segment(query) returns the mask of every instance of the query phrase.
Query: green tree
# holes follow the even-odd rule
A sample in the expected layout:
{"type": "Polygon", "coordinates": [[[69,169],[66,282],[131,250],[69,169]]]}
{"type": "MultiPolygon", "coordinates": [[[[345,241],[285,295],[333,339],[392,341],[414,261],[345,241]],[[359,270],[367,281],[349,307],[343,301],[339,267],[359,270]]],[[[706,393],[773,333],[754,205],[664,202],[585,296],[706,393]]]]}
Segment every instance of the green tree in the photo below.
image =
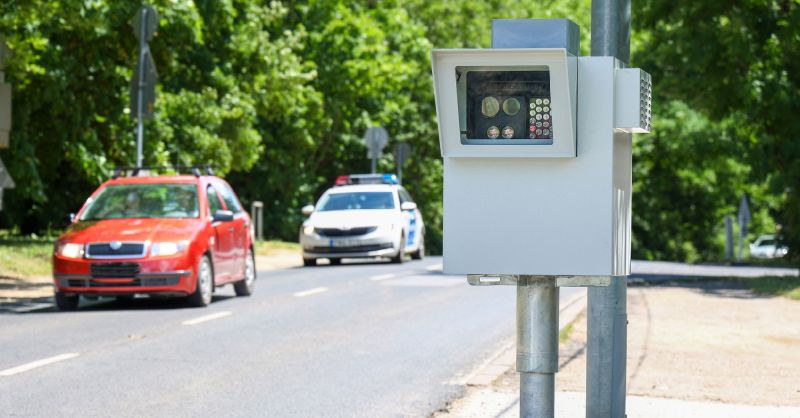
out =
{"type": "MultiPolygon", "coordinates": [[[[792,0],[762,0],[726,2],[646,0],[634,3],[634,24],[641,41],[635,52],[634,61],[654,74],[655,90],[661,100],[680,100],[708,116],[715,123],[733,124],[730,147],[738,149],[738,161],[753,168],[746,183],[768,185],[772,196],[766,199],[779,205],[773,213],[782,225],[783,238],[790,246],[790,254],[800,255],[800,162],[800,143],[796,140],[800,135],[800,119],[795,118],[800,110],[800,3],[792,0]]],[[[718,141],[719,136],[711,132],[707,141],[718,141]]],[[[736,206],[738,198],[725,202],[736,206]]],[[[748,191],[743,186],[737,193],[748,191]]]]}
{"type": "MultiPolygon", "coordinates": [[[[7,193],[7,205],[2,214],[6,224],[21,226],[23,231],[34,231],[59,224],[67,212],[74,211],[115,165],[131,165],[135,158],[135,123],[128,116],[128,85],[138,52],[138,43],[131,32],[130,21],[139,6],[134,3],[97,0],[92,2],[53,1],[49,2],[11,2],[0,5],[0,33],[4,33],[15,54],[7,71],[8,81],[14,84],[14,125],[10,149],[1,153],[19,187],[7,193]]],[[[157,1],[154,5],[161,14],[159,34],[150,44],[160,74],[156,118],[146,128],[144,160],[147,165],[211,163],[223,175],[235,165],[240,171],[251,167],[264,151],[258,115],[293,114],[302,119],[309,103],[316,100],[304,83],[314,77],[313,67],[302,62],[295,52],[302,34],[285,29],[282,20],[288,11],[279,3],[232,1],[157,1]],[[280,85],[281,97],[270,96],[280,85]]]]}

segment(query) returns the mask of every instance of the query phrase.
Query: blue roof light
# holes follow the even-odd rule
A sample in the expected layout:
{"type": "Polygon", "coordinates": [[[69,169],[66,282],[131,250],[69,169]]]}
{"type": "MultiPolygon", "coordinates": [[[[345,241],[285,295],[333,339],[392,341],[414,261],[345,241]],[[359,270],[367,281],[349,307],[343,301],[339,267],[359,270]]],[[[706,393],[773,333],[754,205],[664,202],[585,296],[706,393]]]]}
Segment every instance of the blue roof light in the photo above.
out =
{"type": "Polygon", "coordinates": [[[398,177],[394,174],[387,173],[385,174],[357,174],[346,176],[339,176],[336,181],[336,185],[355,184],[382,184],[399,185],[398,177]]]}

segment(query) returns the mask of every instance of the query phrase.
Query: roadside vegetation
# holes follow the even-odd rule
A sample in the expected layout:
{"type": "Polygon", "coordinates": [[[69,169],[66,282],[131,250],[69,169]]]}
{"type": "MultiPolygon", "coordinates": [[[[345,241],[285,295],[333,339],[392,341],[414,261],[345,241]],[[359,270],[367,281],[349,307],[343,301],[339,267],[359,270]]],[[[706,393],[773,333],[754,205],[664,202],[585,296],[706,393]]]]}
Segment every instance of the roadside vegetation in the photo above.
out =
{"type": "Polygon", "coordinates": [[[279,241],[272,240],[268,241],[256,241],[255,246],[255,253],[259,256],[273,256],[288,253],[299,254],[300,250],[300,246],[298,243],[279,241]]]}
{"type": "Polygon", "coordinates": [[[581,317],[576,317],[576,319],[569,323],[563,328],[559,331],[559,335],[558,339],[560,344],[564,344],[570,340],[572,333],[574,329],[574,323],[581,317]]]}
{"type": "Polygon", "coordinates": [[[783,296],[795,300],[800,301],[800,277],[764,277],[760,278],[739,279],[748,288],[758,293],[777,296],[783,296]]]}
{"type": "Polygon", "coordinates": [[[0,232],[0,276],[25,277],[47,276],[51,274],[51,259],[55,238],[45,237],[12,235],[6,232],[0,232]]]}
{"type": "MultiPolygon", "coordinates": [[[[398,141],[410,144],[413,152],[404,169],[404,183],[418,203],[428,226],[427,247],[434,254],[441,252],[442,204],[442,169],[429,60],[431,48],[490,48],[492,18],[569,18],[580,25],[581,55],[590,54],[591,0],[487,1],[411,0],[186,1],[152,0],[161,17],[157,36],[149,43],[160,78],[154,119],[145,124],[144,165],[210,164],[233,184],[246,207],[256,200],[264,202],[265,235],[272,239],[293,240],[302,221],[301,207],[316,200],[338,175],[370,171],[361,137],[369,126],[383,125],[392,139],[378,163],[378,171],[396,171],[391,149],[398,141]]],[[[747,2],[645,0],[632,2],[632,65],[648,71],[654,80],[653,134],[634,136],[632,251],[635,258],[695,262],[723,261],[725,216],[736,214],[741,196],[747,194],[753,217],[746,240],[750,242],[760,234],[780,232],[794,260],[800,259],[800,149],[793,140],[800,135],[800,70],[800,4],[796,1],[754,0],[747,2]]],[[[5,192],[0,228],[18,228],[24,235],[61,227],[67,214],[75,211],[116,166],[130,166],[136,158],[128,91],[138,49],[129,23],[141,3],[109,0],[79,1],[0,1],[0,33],[15,53],[6,61],[5,80],[13,85],[14,105],[10,148],[0,153],[17,186],[5,192]]]]}

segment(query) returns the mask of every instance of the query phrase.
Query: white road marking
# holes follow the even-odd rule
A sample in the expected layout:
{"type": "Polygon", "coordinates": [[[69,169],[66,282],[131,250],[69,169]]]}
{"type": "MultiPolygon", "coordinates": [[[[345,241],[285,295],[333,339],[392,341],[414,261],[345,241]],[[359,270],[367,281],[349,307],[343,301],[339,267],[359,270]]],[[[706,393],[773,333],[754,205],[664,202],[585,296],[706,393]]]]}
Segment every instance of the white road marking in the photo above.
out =
{"type": "Polygon", "coordinates": [[[304,297],[308,296],[325,292],[329,290],[327,287],[316,287],[318,288],[313,288],[308,290],[297,292],[293,294],[296,297],[304,297]]]}
{"type": "Polygon", "coordinates": [[[3,377],[11,376],[44,366],[58,362],[74,358],[79,356],[79,353],[67,353],[59,355],[39,360],[8,369],[0,371],[0,376],[5,376],[3,377]]]}
{"type": "Polygon", "coordinates": [[[393,274],[389,273],[391,274],[385,274],[373,276],[369,278],[369,280],[374,281],[378,281],[385,280],[397,277],[397,274],[393,274]]]}
{"type": "Polygon", "coordinates": [[[184,321],[182,324],[185,325],[196,325],[205,322],[222,318],[232,315],[232,312],[228,311],[223,311],[216,313],[207,315],[193,319],[184,321]]]}
{"type": "Polygon", "coordinates": [[[443,264],[441,263],[437,264],[435,264],[427,267],[426,270],[431,271],[442,271],[443,267],[443,264]]]}

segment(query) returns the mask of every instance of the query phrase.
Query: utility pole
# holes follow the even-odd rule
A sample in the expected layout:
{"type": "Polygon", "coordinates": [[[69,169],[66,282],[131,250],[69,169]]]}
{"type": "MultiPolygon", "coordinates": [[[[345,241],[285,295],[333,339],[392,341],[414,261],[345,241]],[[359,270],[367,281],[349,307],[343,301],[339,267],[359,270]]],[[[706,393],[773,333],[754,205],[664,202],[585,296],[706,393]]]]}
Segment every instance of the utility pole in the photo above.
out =
{"type": "MultiPolygon", "coordinates": [[[[586,413],[587,418],[625,417],[627,338],[627,276],[615,276],[608,287],[589,287],[588,292],[588,319],[586,413]]],[[[591,40],[591,56],[614,56],[626,66],[630,65],[630,0],[593,0],[592,5],[591,40]]],[[[631,133],[617,132],[614,136],[626,136],[628,142],[633,138],[631,133]]]]}
{"type": "Polygon", "coordinates": [[[148,43],[156,34],[158,23],[158,14],[152,6],[144,6],[135,15],[132,24],[134,33],[139,40],[139,58],[131,82],[130,96],[131,100],[131,115],[137,119],[137,148],[136,167],[142,167],[143,155],[144,118],[153,118],[155,100],[156,86],[158,75],[150,52],[148,43]]]}
{"type": "Polygon", "coordinates": [[[744,241],[746,237],[748,225],[751,220],[751,212],[749,206],[747,195],[742,195],[739,208],[737,214],[737,222],[739,226],[738,247],[738,260],[740,263],[743,259],[743,255],[744,241]]]}
{"type": "Polygon", "coordinates": [[[394,152],[395,162],[397,169],[398,180],[399,184],[402,184],[403,178],[403,166],[409,157],[411,152],[411,147],[405,142],[401,142],[396,144],[394,148],[394,152]]]}
{"type": "MultiPolygon", "coordinates": [[[[144,71],[138,71],[138,80],[137,111],[137,148],[136,167],[142,167],[143,137],[143,119],[142,115],[143,111],[143,98],[145,83],[144,71]]],[[[141,66],[145,59],[145,52],[148,46],[144,35],[147,18],[147,8],[142,8],[140,12],[140,30],[141,32],[139,38],[140,43],[139,66],[141,66]]]]}

